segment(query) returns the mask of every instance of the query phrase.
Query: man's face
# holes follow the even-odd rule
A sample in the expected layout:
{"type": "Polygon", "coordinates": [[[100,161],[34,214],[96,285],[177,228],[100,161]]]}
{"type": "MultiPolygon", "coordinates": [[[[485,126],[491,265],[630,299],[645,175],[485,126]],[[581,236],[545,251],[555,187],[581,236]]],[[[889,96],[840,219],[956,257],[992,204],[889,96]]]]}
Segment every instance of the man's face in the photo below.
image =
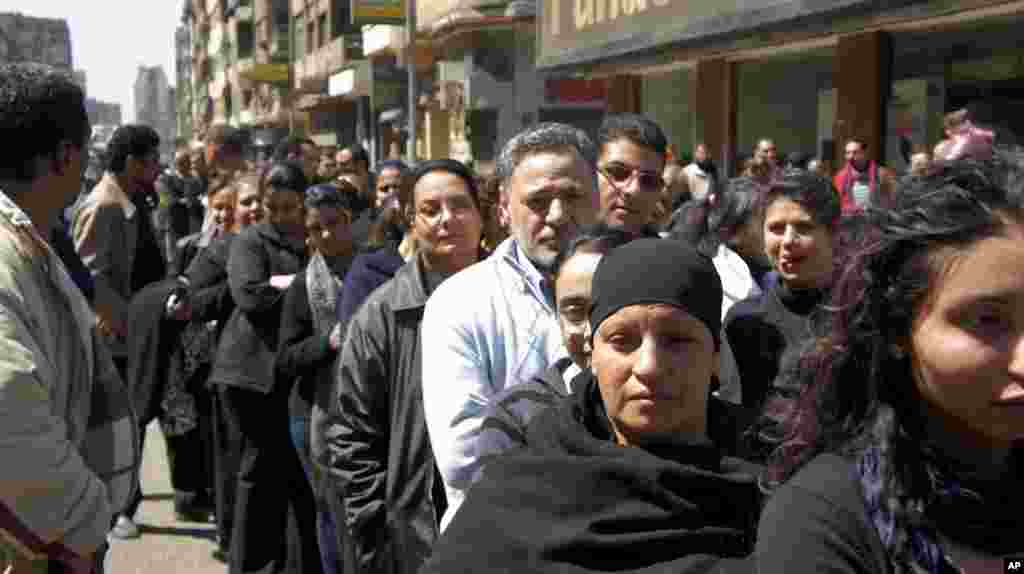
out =
{"type": "Polygon", "coordinates": [[[189,173],[191,169],[191,162],[190,158],[188,154],[180,154],[176,156],[175,168],[179,174],[185,175],[189,173]]]}
{"type": "Polygon", "coordinates": [[[535,152],[523,158],[510,177],[501,194],[501,207],[505,220],[509,222],[509,231],[529,259],[543,272],[550,272],[562,241],[574,233],[578,226],[595,223],[598,203],[594,193],[595,175],[593,167],[574,149],[535,152]]]}
{"type": "Polygon", "coordinates": [[[845,157],[848,163],[855,166],[863,166],[866,162],[866,153],[861,144],[857,142],[851,141],[845,145],[845,157]]]}
{"type": "Polygon", "coordinates": [[[709,160],[709,154],[706,146],[702,144],[696,147],[695,151],[694,160],[699,163],[709,160]]]}
{"type": "Polygon", "coordinates": [[[760,163],[775,166],[777,163],[777,149],[773,141],[769,140],[761,140],[758,144],[755,154],[760,163]]]}
{"type": "Polygon", "coordinates": [[[382,208],[390,206],[397,206],[403,178],[401,172],[396,168],[388,168],[383,170],[377,178],[376,183],[376,195],[375,200],[377,208],[382,208]]]}
{"type": "Polygon", "coordinates": [[[149,190],[155,182],[159,174],[160,169],[159,156],[158,150],[154,149],[144,155],[139,156],[129,155],[126,162],[125,169],[126,174],[133,185],[134,189],[125,191],[142,191],[149,190]]]}
{"type": "Polygon", "coordinates": [[[653,149],[641,146],[627,139],[619,139],[605,144],[602,148],[598,163],[600,194],[600,219],[610,226],[624,229],[638,234],[644,226],[652,223],[663,186],[662,173],[665,162],[664,157],[653,149]]]}
{"type": "Polygon", "coordinates": [[[334,158],[330,156],[325,156],[321,158],[318,173],[319,177],[326,180],[334,179],[337,175],[337,164],[334,158]]]}
{"type": "Polygon", "coordinates": [[[350,150],[346,148],[338,152],[336,159],[338,167],[339,174],[344,175],[349,174],[355,176],[351,178],[354,185],[359,189],[361,194],[367,193],[368,189],[368,175],[364,166],[359,162],[354,161],[350,150]]]}

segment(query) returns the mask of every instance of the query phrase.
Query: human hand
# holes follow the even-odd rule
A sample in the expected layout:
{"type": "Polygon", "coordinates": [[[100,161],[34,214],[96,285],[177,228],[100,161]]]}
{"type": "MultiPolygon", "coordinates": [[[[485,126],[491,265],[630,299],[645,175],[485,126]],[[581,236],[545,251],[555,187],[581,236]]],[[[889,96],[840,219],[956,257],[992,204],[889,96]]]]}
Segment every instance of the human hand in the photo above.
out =
{"type": "Polygon", "coordinates": [[[285,290],[289,288],[294,279],[294,274],[289,275],[277,275],[271,276],[269,282],[272,287],[279,290],[285,290]]]}
{"type": "Polygon", "coordinates": [[[332,351],[338,351],[342,343],[342,339],[341,324],[339,323],[334,326],[334,327],[330,333],[329,338],[329,344],[332,351]]]}
{"type": "Polygon", "coordinates": [[[176,321],[187,321],[191,319],[192,311],[191,306],[187,300],[183,298],[179,298],[177,294],[172,294],[169,298],[165,309],[166,313],[166,317],[176,321]]]}

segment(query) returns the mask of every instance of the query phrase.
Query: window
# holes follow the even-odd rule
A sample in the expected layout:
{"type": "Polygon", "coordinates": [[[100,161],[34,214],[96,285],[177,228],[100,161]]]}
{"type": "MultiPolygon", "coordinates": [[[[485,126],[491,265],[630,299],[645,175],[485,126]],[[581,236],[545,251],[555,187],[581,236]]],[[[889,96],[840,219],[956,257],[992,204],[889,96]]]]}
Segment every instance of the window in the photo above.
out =
{"type": "Polygon", "coordinates": [[[306,51],[305,46],[305,19],[303,14],[300,14],[294,17],[293,38],[295,54],[295,59],[297,60],[302,58],[306,51]]]}
{"type": "Polygon", "coordinates": [[[350,20],[350,0],[331,0],[330,4],[331,16],[331,39],[333,40],[350,31],[351,27],[350,20]]]}
{"type": "Polygon", "coordinates": [[[250,19],[249,21],[239,21],[237,24],[237,50],[239,59],[249,58],[253,55],[255,35],[254,24],[250,19]]]}
{"type": "Polygon", "coordinates": [[[316,39],[315,32],[315,21],[311,16],[306,25],[306,41],[305,52],[310,55],[317,47],[315,43],[316,39]]]}
{"type": "Polygon", "coordinates": [[[328,25],[327,18],[327,12],[321,13],[318,19],[317,31],[318,39],[318,47],[322,47],[326,45],[327,41],[327,29],[328,25]]]}

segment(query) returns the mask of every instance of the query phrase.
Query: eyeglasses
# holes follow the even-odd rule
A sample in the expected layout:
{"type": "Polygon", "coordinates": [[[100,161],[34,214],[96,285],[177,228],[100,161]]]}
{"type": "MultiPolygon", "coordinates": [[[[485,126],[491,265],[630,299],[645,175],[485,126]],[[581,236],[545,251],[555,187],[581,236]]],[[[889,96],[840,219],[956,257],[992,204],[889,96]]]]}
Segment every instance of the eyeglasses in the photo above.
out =
{"type": "Polygon", "coordinates": [[[604,166],[598,167],[598,172],[617,188],[627,186],[636,177],[640,188],[650,191],[659,191],[663,188],[664,184],[661,174],[651,171],[643,171],[639,169],[619,163],[611,163],[604,166]]]}

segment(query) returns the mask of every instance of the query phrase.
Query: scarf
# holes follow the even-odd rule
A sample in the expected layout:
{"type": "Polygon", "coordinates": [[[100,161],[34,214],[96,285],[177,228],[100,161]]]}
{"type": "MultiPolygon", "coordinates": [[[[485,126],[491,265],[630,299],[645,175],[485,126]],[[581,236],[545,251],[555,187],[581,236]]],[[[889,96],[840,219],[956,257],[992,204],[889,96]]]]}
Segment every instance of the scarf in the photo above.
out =
{"type": "Polygon", "coordinates": [[[720,449],[710,442],[665,444],[655,448],[623,447],[615,443],[595,378],[590,372],[574,381],[574,394],[535,416],[527,428],[527,448],[510,451],[489,463],[437,546],[424,572],[475,572],[499,570],[511,572],[642,572],[646,574],[700,572],[731,566],[750,568],[742,559],[751,553],[760,502],[753,476],[738,460],[722,457],[720,449]]]}
{"type": "MultiPolygon", "coordinates": [[[[935,448],[900,432],[901,436],[878,442],[864,449],[857,462],[857,471],[869,518],[887,551],[895,574],[954,574],[960,571],[943,547],[938,530],[950,539],[994,555],[1007,555],[1021,550],[1020,534],[1024,531],[1024,496],[1019,492],[1024,474],[1024,450],[1017,448],[1012,455],[1011,478],[998,481],[982,480],[935,448]],[[921,451],[919,479],[923,495],[912,493],[908,485],[902,484],[894,460],[893,443],[904,442],[903,448],[921,451]]],[[[885,427],[895,427],[895,416],[882,416],[875,436],[885,436],[885,427]]]]}
{"type": "Polygon", "coordinates": [[[306,278],[309,302],[313,318],[314,328],[319,335],[328,335],[337,322],[338,312],[339,295],[342,284],[341,280],[334,274],[323,255],[317,252],[311,259],[307,267],[306,278]]]}
{"type": "MultiPolygon", "coordinates": [[[[835,183],[840,193],[841,204],[843,213],[858,211],[862,209],[856,205],[852,196],[852,189],[855,182],[860,179],[864,172],[857,169],[852,163],[848,163],[846,167],[837,174],[835,183]]],[[[867,168],[869,191],[869,202],[873,204],[877,203],[879,182],[879,165],[874,161],[869,161],[867,168]]]]}

